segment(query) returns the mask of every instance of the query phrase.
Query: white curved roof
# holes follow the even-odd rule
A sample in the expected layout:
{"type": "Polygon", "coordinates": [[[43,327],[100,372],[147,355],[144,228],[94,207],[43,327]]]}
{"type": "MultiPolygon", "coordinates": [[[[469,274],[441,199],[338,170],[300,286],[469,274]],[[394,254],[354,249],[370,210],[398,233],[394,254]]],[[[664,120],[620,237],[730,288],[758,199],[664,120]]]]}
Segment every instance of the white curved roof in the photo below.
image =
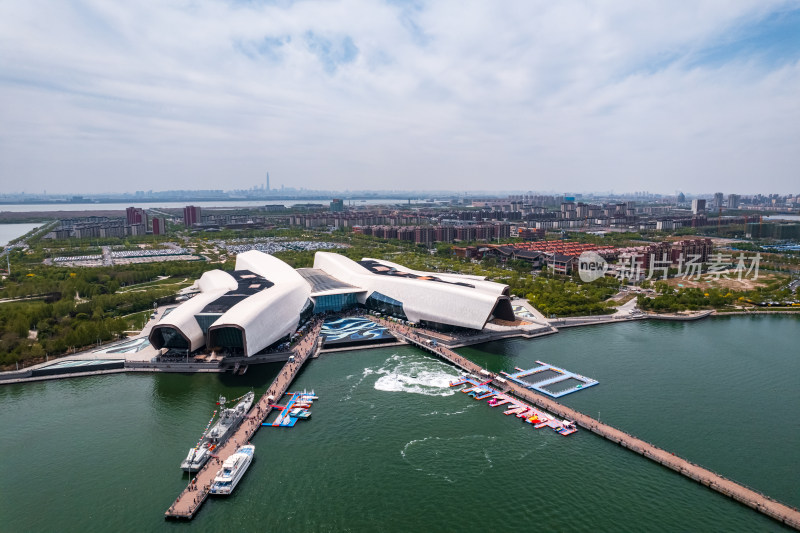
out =
{"type": "Polygon", "coordinates": [[[237,288],[237,281],[229,274],[220,270],[214,270],[203,273],[197,284],[201,292],[192,298],[186,301],[160,320],[152,329],[150,335],[151,339],[158,328],[169,327],[177,330],[188,340],[191,351],[197,350],[205,344],[205,337],[201,328],[194,316],[201,312],[204,307],[229,291],[237,288]]]}
{"type": "Polygon", "coordinates": [[[402,272],[406,272],[420,276],[432,276],[442,280],[457,283],[467,283],[473,285],[476,289],[493,294],[502,295],[509,286],[487,280],[482,276],[457,274],[453,273],[433,273],[413,270],[398,264],[388,261],[380,259],[365,258],[362,260],[370,260],[395,269],[402,272]]]}
{"type": "Polygon", "coordinates": [[[237,285],[236,280],[228,273],[221,270],[213,270],[204,273],[198,281],[197,286],[201,292],[210,292],[224,289],[226,291],[235,289],[237,285]]]}
{"type": "Polygon", "coordinates": [[[412,271],[401,266],[382,260],[373,260],[385,266],[420,276],[436,277],[443,281],[435,281],[375,273],[343,255],[327,252],[316,252],[314,266],[347,283],[361,287],[371,292],[376,291],[395,300],[402,302],[404,311],[409,321],[418,322],[422,320],[481,330],[492,313],[498,301],[502,298],[507,286],[497,283],[450,275],[412,271]],[[469,283],[470,287],[454,283],[469,283]]]}
{"type": "Polygon", "coordinates": [[[302,276],[286,263],[277,258],[259,251],[253,250],[238,255],[236,261],[236,270],[248,270],[272,282],[274,285],[242,300],[232,307],[210,326],[209,331],[225,327],[242,329],[245,348],[245,355],[250,356],[273,344],[282,338],[295,332],[299,324],[300,312],[310,296],[310,288],[302,276]]]}
{"type": "Polygon", "coordinates": [[[293,281],[304,279],[296,271],[295,269],[283,261],[273,256],[257,250],[251,250],[237,255],[236,259],[235,270],[248,270],[269,280],[277,285],[285,281],[293,281]]]}
{"type": "MultiPolygon", "coordinates": [[[[209,331],[226,327],[233,327],[242,331],[246,356],[251,355],[295,332],[299,323],[300,313],[307,301],[310,293],[310,287],[303,277],[282,260],[255,250],[237,254],[235,271],[249,271],[269,281],[272,285],[240,300],[227,310],[210,326],[209,331]]],[[[161,320],[151,332],[151,338],[156,334],[156,328],[169,327],[176,329],[189,341],[190,349],[194,351],[206,344],[207,339],[196,318],[210,304],[231,291],[236,291],[239,286],[237,279],[229,273],[219,270],[205,272],[197,282],[200,293],[182,304],[161,320]]]]}

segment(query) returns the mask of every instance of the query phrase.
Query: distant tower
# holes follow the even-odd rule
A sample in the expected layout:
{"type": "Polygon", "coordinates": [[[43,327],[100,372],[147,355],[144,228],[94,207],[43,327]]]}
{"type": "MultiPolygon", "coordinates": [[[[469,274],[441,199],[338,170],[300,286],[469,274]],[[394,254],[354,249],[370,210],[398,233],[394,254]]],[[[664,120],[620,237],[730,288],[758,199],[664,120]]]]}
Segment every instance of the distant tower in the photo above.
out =
{"type": "Polygon", "coordinates": [[[269,172],[267,172],[266,177],[266,188],[267,192],[270,192],[270,183],[269,172]]]}

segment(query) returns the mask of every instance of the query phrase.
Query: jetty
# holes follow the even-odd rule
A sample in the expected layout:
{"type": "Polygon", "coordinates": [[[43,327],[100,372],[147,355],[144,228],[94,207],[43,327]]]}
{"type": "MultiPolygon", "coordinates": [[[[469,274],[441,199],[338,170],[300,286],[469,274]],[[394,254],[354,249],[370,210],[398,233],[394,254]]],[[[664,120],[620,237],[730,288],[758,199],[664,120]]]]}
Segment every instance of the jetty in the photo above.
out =
{"type": "Polygon", "coordinates": [[[291,393],[285,405],[282,406],[273,404],[273,409],[282,410],[272,423],[264,422],[261,425],[265,427],[293,427],[298,420],[310,417],[310,411],[307,410],[313,402],[314,392],[309,393],[304,391],[291,393]],[[301,405],[307,407],[298,407],[301,405]]]}
{"type": "Polygon", "coordinates": [[[549,427],[559,434],[566,436],[578,431],[573,422],[565,420],[560,420],[549,414],[535,408],[511,396],[507,395],[468,375],[466,375],[448,384],[452,387],[468,385],[460,391],[478,400],[488,399],[489,407],[506,406],[503,415],[514,415],[528,423],[533,425],[535,429],[549,427]]]}
{"type": "Polygon", "coordinates": [[[761,513],[787,526],[800,530],[800,513],[797,509],[773,499],[757,490],[752,489],[658,447],[566,406],[489,371],[429,338],[421,336],[417,331],[424,331],[379,318],[372,319],[388,328],[399,338],[445,360],[467,372],[484,380],[485,383],[495,383],[504,390],[505,397],[512,395],[557,416],[573,422],[579,426],[676,472],[761,513]]]}
{"type": "Polygon", "coordinates": [[[217,454],[198,472],[165,513],[166,519],[192,519],[206,500],[213,480],[224,461],[241,446],[247,444],[274,408],[276,402],[283,396],[305,362],[314,355],[319,346],[319,334],[322,324],[321,319],[316,319],[306,336],[294,347],[294,354],[281,369],[278,375],[264,394],[252,408],[233,435],[231,435],[221,447],[216,450],[217,454]]]}

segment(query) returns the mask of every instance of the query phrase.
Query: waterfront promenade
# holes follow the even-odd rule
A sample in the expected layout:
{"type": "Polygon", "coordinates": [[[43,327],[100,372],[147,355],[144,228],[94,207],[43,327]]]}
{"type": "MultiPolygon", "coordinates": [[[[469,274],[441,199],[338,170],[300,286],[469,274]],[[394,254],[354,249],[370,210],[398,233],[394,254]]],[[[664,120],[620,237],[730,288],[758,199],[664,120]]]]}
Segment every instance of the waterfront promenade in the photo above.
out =
{"type": "Polygon", "coordinates": [[[165,518],[192,519],[208,496],[210,487],[223,462],[241,446],[247,444],[272,410],[274,405],[284,395],[303,365],[317,350],[322,323],[321,319],[316,319],[305,336],[294,348],[294,360],[287,361],[280,371],[278,375],[264,394],[252,408],[234,434],[218,449],[216,458],[212,458],[194,477],[165,513],[165,518]]]}
{"type": "Polygon", "coordinates": [[[498,382],[497,378],[502,377],[488,371],[440,344],[435,345],[428,339],[419,335],[420,330],[382,319],[370,317],[376,322],[386,327],[400,338],[442,358],[472,374],[494,380],[496,386],[549,412],[567,420],[573,421],[579,426],[666,467],[795,529],[800,530],[800,511],[729,479],[660,448],[523,387],[510,381],[498,382]]]}

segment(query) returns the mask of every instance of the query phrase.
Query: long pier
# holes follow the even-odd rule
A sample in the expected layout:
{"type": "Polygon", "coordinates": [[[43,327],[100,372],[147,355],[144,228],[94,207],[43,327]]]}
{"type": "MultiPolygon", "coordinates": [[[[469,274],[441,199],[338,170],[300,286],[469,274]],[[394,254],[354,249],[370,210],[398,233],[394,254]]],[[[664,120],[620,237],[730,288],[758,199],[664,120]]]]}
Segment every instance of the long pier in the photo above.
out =
{"type": "MultiPolygon", "coordinates": [[[[575,422],[579,426],[666,467],[788,526],[800,531],[800,511],[736,482],[660,448],[523,387],[509,381],[500,382],[507,392],[527,401],[551,413],[575,422]]],[[[398,337],[430,353],[436,355],[467,372],[495,380],[499,377],[451,350],[417,334],[414,329],[386,320],[373,318],[377,323],[388,328],[398,337]]]]}
{"type": "Polygon", "coordinates": [[[319,333],[323,322],[318,318],[306,335],[294,348],[294,360],[287,361],[269,388],[252,408],[233,435],[228,438],[223,446],[217,449],[217,457],[209,460],[164,514],[166,519],[192,519],[209,495],[209,489],[222,463],[240,447],[249,441],[273,409],[273,405],[283,396],[305,362],[314,354],[319,344],[319,333]]]}

